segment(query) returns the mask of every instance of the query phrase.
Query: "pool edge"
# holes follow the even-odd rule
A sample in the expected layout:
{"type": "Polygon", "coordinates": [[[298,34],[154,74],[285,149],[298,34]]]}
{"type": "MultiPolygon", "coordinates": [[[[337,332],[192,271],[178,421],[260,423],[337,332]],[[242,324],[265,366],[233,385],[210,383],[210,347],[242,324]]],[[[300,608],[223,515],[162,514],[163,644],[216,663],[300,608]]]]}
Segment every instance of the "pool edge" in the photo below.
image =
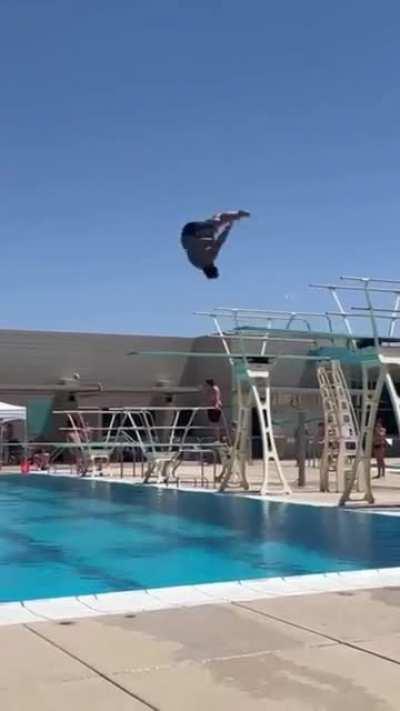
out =
{"type": "Polygon", "coordinates": [[[131,614],[204,605],[225,604],[283,597],[361,590],[369,590],[387,587],[400,587],[400,567],[316,574],[258,579],[249,579],[238,581],[135,590],[88,595],[0,603],[0,626],[4,626],[42,622],[60,622],[111,615],[131,614]]]}

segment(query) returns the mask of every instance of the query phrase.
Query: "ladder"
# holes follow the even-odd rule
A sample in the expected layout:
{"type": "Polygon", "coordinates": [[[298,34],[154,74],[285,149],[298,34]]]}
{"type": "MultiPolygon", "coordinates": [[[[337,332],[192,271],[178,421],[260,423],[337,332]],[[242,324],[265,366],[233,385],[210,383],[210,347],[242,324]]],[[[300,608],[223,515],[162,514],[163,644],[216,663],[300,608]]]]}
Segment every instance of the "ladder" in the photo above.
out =
{"type": "Polygon", "coordinates": [[[359,447],[360,439],[359,427],[353,406],[350,393],[339,361],[332,360],[320,363],[317,368],[317,376],[321,395],[325,427],[323,451],[321,459],[320,474],[320,490],[324,492],[329,491],[330,481],[330,473],[334,472],[336,490],[341,492],[345,491],[346,481],[352,474],[359,447]]]}

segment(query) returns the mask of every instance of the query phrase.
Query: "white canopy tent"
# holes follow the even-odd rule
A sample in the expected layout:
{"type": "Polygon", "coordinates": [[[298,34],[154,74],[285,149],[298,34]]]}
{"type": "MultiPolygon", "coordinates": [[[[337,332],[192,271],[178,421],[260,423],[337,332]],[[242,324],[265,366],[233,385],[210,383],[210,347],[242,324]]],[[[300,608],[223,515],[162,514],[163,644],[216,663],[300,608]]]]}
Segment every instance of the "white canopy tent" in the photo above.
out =
{"type": "Polygon", "coordinates": [[[19,420],[26,421],[27,417],[27,408],[23,406],[9,404],[4,402],[0,402],[0,423],[19,420]]]}
{"type": "Polygon", "coordinates": [[[0,468],[2,467],[4,456],[7,452],[8,443],[4,441],[4,435],[7,423],[18,421],[22,421],[24,424],[24,433],[23,438],[26,442],[26,430],[27,408],[23,406],[8,404],[10,403],[0,402],[0,468]]]}

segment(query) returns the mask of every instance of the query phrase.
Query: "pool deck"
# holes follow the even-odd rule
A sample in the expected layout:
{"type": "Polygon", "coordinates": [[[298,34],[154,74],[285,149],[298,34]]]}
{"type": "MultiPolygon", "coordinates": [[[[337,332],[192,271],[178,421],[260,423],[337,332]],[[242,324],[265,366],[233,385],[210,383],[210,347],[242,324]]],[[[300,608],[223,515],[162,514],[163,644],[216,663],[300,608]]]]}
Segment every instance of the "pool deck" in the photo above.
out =
{"type": "MultiPolygon", "coordinates": [[[[310,576],[280,584],[281,588],[272,594],[261,585],[256,594],[250,594],[245,583],[239,593],[234,582],[213,597],[213,589],[196,591],[189,603],[181,600],[178,590],[149,591],[164,600],[141,611],[128,611],[123,598],[102,596],[91,604],[104,609],[80,614],[77,600],[27,603],[23,608],[14,603],[0,623],[0,711],[80,711],[147,711],[202,711],[213,708],[223,711],[344,711],[398,711],[400,705],[400,569],[389,571],[310,576]],[[320,593],[317,578],[327,578],[332,591],[320,593]],[[210,596],[199,603],[202,592],[210,596]]],[[[285,501],[318,505],[337,505],[338,494],[319,494],[316,470],[309,469],[307,487],[294,491],[285,501]]],[[[384,481],[374,482],[377,506],[400,506],[400,475],[388,474],[384,481]]],[[[252,469],[251,493],[257,495],[259,469],[252,469]]],[[[287,464],[285,468],[292,483],[296,477],[295,466],[287,464]]],[[[189,475],[182,478],[181,487],[192,486],[189,475]]]]}
{"type": "Polygon", "coordinates": [[[400,694],[400,586],[366,591],[332,593],[205,605],[131,614],[117,614],[59,623],[55,621],[0,627],[0,708],[5,711],[86,711],[91,708],[101,711],[202,711],[213,708],[223,711],[307,711],[311,710],[398,711],[400,694]]]}

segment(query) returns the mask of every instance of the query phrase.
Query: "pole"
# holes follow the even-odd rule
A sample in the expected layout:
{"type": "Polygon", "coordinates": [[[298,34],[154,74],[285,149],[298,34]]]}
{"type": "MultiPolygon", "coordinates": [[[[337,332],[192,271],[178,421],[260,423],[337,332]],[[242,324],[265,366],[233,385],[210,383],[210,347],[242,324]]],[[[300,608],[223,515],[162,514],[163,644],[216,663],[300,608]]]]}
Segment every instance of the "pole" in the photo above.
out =
{"type": "Polygon", "coordinates": [[[296,434],[296,451],[298,467],[298,486],[301,488],[305,486],[306,482],[306,437],[305,414],[305,410],[298,410],[298,420],[296,434]]]}

